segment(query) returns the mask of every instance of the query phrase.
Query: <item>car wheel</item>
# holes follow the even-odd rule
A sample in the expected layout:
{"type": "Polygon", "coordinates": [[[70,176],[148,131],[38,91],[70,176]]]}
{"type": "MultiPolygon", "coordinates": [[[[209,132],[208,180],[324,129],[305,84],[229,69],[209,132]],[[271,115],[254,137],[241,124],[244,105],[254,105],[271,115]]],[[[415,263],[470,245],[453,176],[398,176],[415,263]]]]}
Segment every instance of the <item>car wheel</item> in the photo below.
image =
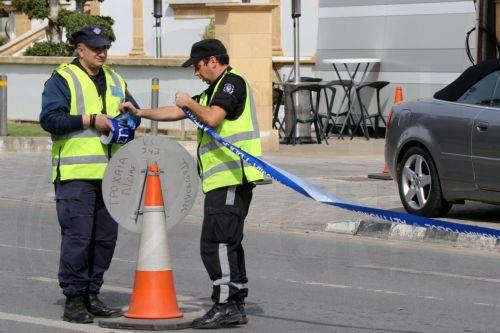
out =
{"type": "Polygon", "coordinates": [[[397,167],[397,178],[400,198],[406,211],[412,214],[429,217],[437,217],[446,214],[450,209],[452,205],[443,198],[438,174],[434,163],[431,157],[427,151],[420,147],[416,146],[409,149],[404,155],[397,167]]]}

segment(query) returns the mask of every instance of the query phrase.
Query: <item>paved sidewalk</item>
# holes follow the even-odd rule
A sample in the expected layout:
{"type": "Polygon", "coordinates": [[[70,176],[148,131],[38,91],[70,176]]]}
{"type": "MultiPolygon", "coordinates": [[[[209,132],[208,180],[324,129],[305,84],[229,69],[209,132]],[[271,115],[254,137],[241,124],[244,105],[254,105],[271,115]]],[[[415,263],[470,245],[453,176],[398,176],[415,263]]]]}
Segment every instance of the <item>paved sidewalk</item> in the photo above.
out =
{"type": "MultiPolygon", "coordinates": [[[[280,152],[266,153],[263,159],[277,166],[323,188],[341,198],[356,203],[384,209],[403,211],[399,198],[395,182],[369,179],[366,174],[380,172],[383,168],[383,140],[341,140],[331,139],[329,145],[280,145],[280,152]]],[[[271,184],[259,186],[255,190],[253,203],[247,221],[250,228],[263,228],[277,230],[298,230],[304,232],[318,232],[329,231],[393,239],[450,242],[450,245],[467,246],[498,250],[498,245],[490,240],[480,239],[463,239],[451,233],[433,233],[411,227],[403,227],[367,220],[365,216],[349,212],[315,202],[276,182],[271,184]]],[[[31,153],[18,153],[6,152],[0,153],[1,182],[0,201],[23,200],[30,204],[53,205],[53,189],[50,183],[50,154],[47,150],[37,148],[31,153]]],[[[456,205],[445,219],[452,221],[499,229],[498,217],[500,212],[500,206],[468,202],[464,205],[456,205]]],[[[202,218],[202,197],[201,193],[187,218],[189,222],[200,223],[202,218]]],[[[194,155],[196,146],[194,142],[181,142],[194,155]]],[[[29,144],[18,143],[24,152],[29,144]]]]}

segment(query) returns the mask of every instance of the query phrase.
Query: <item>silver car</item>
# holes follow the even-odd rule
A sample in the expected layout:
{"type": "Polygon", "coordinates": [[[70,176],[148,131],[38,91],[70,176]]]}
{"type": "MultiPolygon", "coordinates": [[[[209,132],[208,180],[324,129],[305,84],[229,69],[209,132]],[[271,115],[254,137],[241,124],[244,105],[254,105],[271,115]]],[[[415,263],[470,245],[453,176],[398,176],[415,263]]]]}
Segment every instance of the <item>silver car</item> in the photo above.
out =
{"type": "Polygon", "coordinates": [[[386,163],[392,176],[398,183],[399,194],[404,208],[410,213],[430,217],[436,217],[444,215],[449,211],[452,205],[469,200],[500,204],[500,61],[494,60],[470,67],[455,81],[434,95],[434,98],[398,104],[394,106],[389,117],[385,148],[386,163]]]}

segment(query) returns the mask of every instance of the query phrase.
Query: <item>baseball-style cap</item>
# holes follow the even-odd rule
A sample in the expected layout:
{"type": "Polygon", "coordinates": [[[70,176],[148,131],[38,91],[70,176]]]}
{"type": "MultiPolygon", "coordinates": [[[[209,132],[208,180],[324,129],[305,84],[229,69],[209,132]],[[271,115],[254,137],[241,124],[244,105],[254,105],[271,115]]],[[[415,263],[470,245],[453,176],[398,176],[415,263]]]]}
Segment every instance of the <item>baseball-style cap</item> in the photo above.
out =
{"type": "Polygon", "coordinates": [[[107,38],[106,30],[103,26],[97,25],[88,25],[77,31],[72,34],[73,45],[80,43],[82,43],[88,46],[93,47],[102,47],[107,46],[107,47],[111,46],[111,42],[107,38]]]}
{"type": "Polygon", "coordinates": [[[198,42],[193,45],[191,49],[190,57],[187,61],[182,64],[182,67],[188,67],[198,62],[198,61],[207,57],[227,54],[227,50],[220,40],[216,39],[206,39],[198,42]]]}

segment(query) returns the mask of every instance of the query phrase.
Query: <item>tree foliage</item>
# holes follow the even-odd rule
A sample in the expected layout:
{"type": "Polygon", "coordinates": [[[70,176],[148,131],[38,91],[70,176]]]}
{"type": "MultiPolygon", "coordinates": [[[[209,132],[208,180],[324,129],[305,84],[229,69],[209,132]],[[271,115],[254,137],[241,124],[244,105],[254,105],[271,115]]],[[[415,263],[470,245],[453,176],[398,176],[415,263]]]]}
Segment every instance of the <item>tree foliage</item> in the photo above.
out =
{"type": "MultiPolygon", "coordinates": [[[[14,5],[17,11],[24,13],[31,19],[49,19],[49,25],[47,30],[48,42],[36,43],[25,51],[23,55],[42,56],[67,56],[71,54],[72,50],[70,44],[74,44],[70,35],[87,25],[94,24],[103,26],[107,32],[107,36],[110,41],[115,41],[116,38],[112,28],[114,21],[111,17],[105,16],[93,16],[83,12],[83,6],[89,0],[76,0],[76,11],[70,11],[63,9],[59,10],[59,6],[58,1],[44,0],[12,0],[12,5],[14,5]],[[65,28],[67,43],[60,43],[62,29],[65,28]],[[53,10],[51,15],[51,1],[53,10]]],[[[98,0],[101,2],[105,0],[98,0]]]]}
{"type": "Polygon", "coordinates": [[[209,23],[205,28],[202,38],[205,39],[211,39],[215,38],[215,20],[212,18],[211,18],[209,23]]]}
{"type": "Polygon", "coordinates": [[[28,16],[29,19],[44,19],[48,17],[50,12],[50,6],[48,0],[12,0],[12,5],[16,7],[16,11],[24,13],[28,16]]]}

